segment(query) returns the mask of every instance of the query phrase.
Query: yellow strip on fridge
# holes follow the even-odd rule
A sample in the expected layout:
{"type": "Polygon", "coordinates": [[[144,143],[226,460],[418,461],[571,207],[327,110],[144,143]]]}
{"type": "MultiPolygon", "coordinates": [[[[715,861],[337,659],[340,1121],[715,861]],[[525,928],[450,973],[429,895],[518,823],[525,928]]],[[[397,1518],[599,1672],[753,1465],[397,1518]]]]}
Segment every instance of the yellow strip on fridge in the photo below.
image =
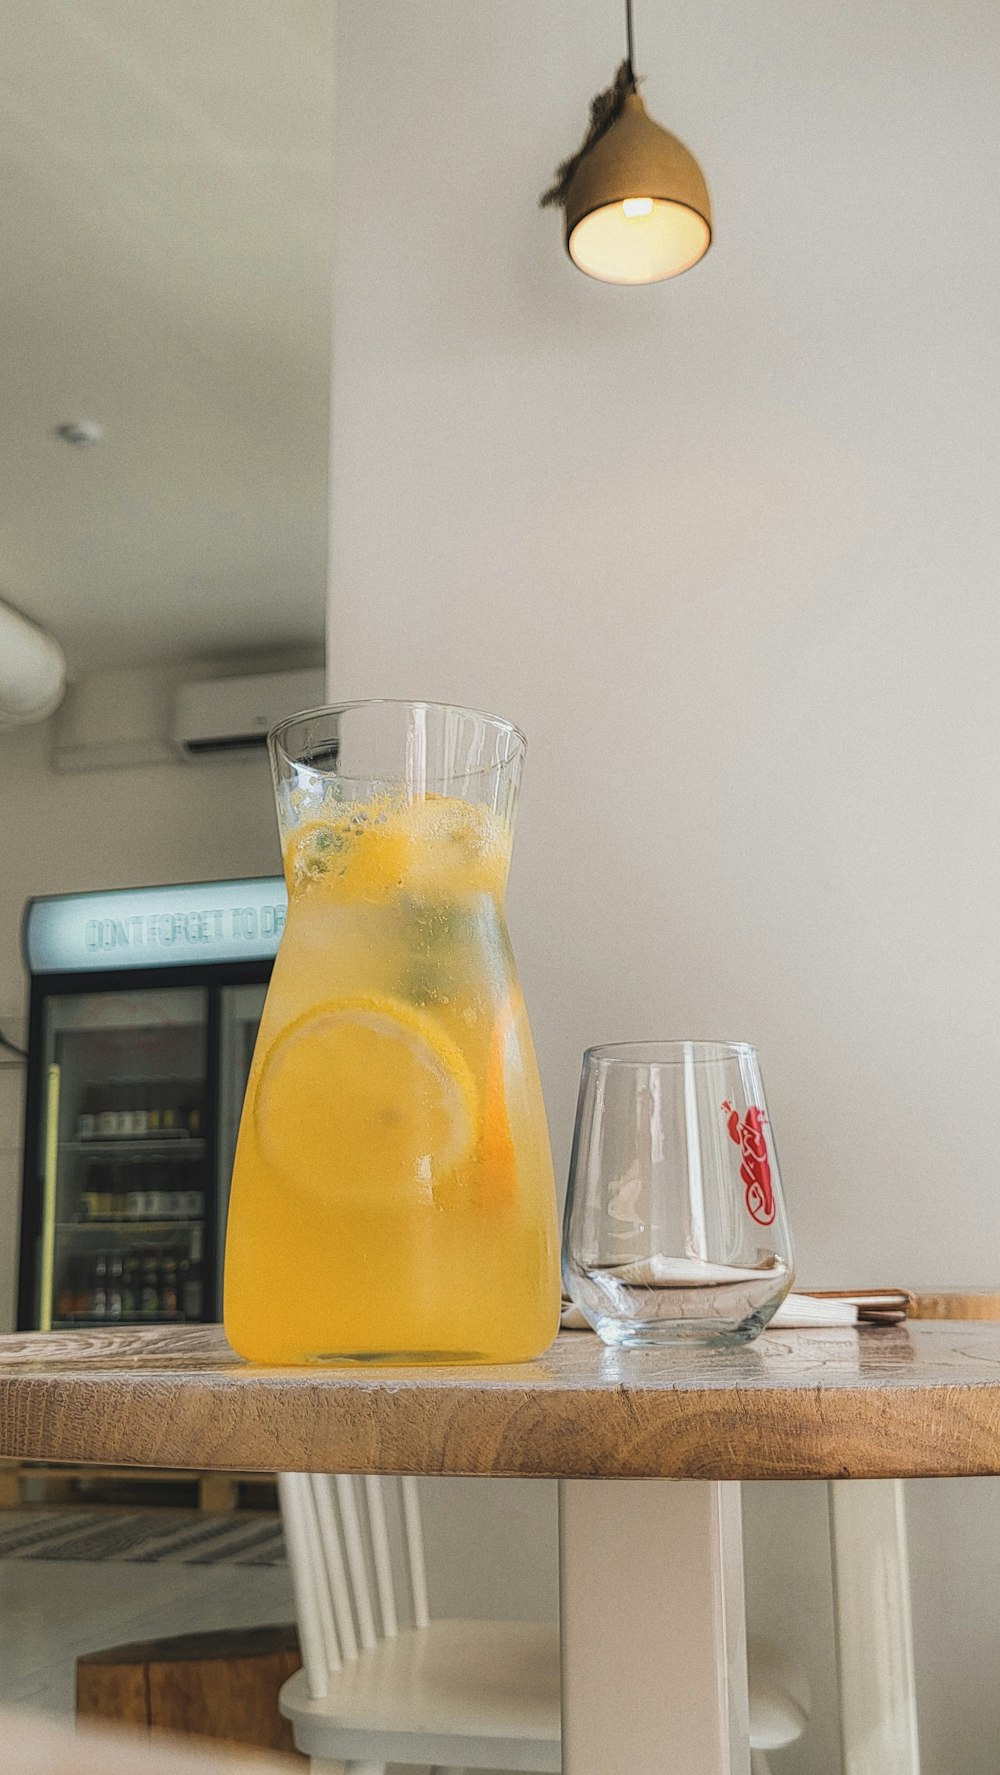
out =
{"type": "Polygon", "coordinates": [[[61,1070],[58,1064],[51,1064],[47,1070],[47,1080],[42,1235],[40,1275],[39,1330],[51,1330],[53,1297],[53,1280],[57,1185],[59,1113],[61,1070]]]}

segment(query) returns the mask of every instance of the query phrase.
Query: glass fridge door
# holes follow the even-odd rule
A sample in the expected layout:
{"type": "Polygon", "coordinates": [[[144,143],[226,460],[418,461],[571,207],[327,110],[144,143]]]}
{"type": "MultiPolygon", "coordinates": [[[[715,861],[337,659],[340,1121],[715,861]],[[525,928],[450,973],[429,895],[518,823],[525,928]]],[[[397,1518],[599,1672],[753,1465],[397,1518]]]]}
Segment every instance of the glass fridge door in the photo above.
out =
{"type": "Polygon", "coordinates": [[[206,1201],[207,1034],[208,992],[200,988],[153,988],[48,997],[45,1005],[43,1121],[39,1146],[42,1211],[36,1279],[36,1322],[41,1329],[110,1322],[172,1322],[203,1318],[203,1268],[206,1201]]]}
{"type": "Polygon", "coordinates": [[[216,1254],[215,1295],[218,1319],[222,1317],[222,1283],[226,1222],[233,1166],[241,1113],[258,1029],[267,991],[266,983],[222,988],[220,1024],[220,1081],[218,1139],[218,1172],[215,1198],[218,1216],[214,1246],[216,1254]]]}

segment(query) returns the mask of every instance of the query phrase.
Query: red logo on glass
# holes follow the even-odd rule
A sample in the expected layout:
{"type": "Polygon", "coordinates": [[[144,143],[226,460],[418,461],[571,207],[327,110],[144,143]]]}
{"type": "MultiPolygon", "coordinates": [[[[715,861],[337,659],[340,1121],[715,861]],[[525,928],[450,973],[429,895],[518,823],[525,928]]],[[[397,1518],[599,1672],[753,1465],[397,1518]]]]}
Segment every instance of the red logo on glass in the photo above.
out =
{"type": "Polygon", "coordinates": [[[763,1226],[773,1224],[776,1210],[764,1126],[767,1117],[759,1107],[750,1105],[742,1122],[737,1111],[727,1100],[720,1105],[726,1115],[729,1137],[741,1149],[742,1157],[740,1175],[745,1187],[745,1199],[747,1210],[754,1221],[763,1226]]]}

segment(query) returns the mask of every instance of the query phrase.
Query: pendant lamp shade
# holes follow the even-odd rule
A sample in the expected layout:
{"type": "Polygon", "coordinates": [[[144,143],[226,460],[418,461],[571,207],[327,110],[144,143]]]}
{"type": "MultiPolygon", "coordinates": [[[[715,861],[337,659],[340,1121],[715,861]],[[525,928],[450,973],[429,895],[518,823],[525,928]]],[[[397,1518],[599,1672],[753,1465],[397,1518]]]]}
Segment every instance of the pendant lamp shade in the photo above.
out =
{"type": "Polygon", "coordinates": [[[565,190],[565,242],[570,258],[585,274],[610,283],[630,285],[658,282],[689,269],[703,257],[712,239],[711,203],[701,168],[684,144],[650,118],[635,87],[626,93],[618,117],[580,157],[565,190]]]}

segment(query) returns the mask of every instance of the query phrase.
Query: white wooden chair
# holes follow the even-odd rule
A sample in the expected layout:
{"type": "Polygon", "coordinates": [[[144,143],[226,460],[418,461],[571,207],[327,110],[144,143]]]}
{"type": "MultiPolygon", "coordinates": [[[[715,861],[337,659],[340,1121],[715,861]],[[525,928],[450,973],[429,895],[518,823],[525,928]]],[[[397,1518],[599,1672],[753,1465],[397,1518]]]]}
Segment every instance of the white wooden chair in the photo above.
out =
{"type": "MultiPolygon", "coordinates": [[[[558,1625],[430,1618],[419,1498],[414,1478],[399,1480],[399,1517],[406,1564],[407,1622],[402,1622],[384,1487],[398,1483],[370,1477],[285,1474],[279,1484],[304,1667],[281,1688],[280,1709],[291,1720],[297,1745],[318,1775],[384,1775],[386,1764],[430,1765],[437,1775],[459,1775],[479,1767],[557,1775],[561,1767],[558,1625]]],[[[750,1642],[752,1775],[770,1775],[766,1754],[800,1737],[808,1716],[809,1698],[803,1675],[781,1651],[765,1642],[750,1642]]]]}

